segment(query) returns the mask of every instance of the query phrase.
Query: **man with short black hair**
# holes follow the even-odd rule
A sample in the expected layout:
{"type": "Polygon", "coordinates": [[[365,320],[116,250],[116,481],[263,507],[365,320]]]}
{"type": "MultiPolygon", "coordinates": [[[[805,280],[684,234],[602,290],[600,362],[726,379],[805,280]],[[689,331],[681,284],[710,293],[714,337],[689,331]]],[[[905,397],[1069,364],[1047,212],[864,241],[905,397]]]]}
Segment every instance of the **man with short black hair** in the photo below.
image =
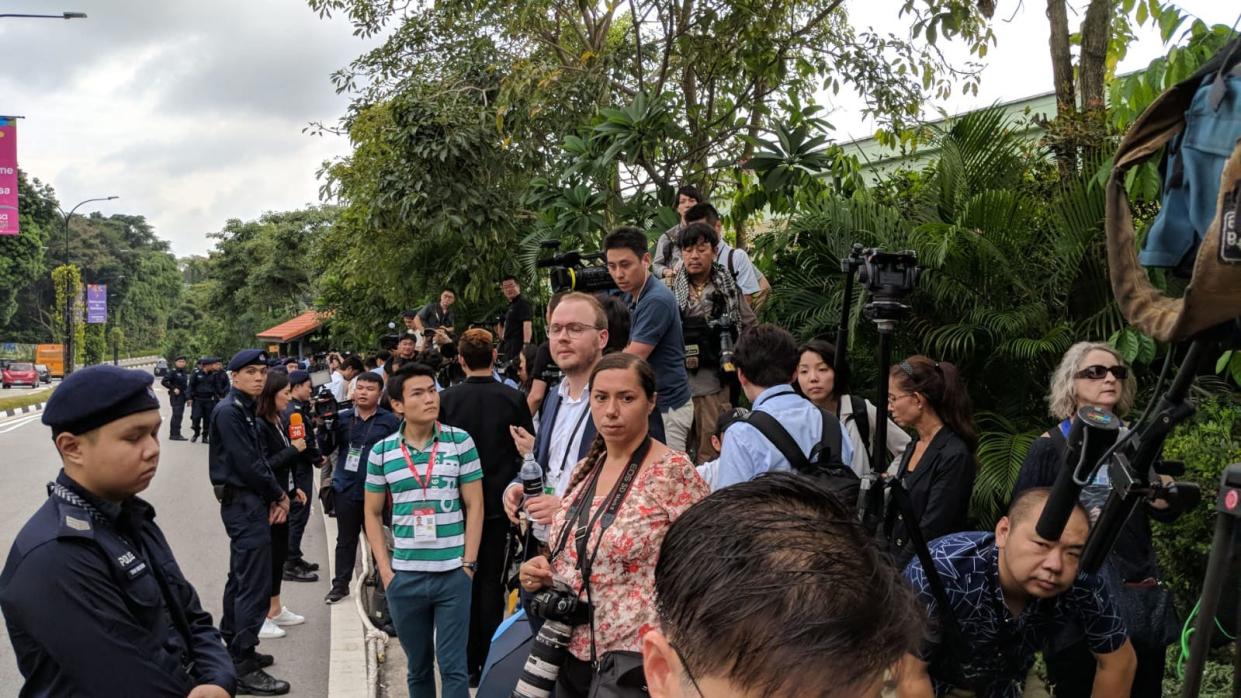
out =
{"type": "Polygon", "coordinates": [[[365,370],[361,359],[355,355],[351,355],[344,360],[337,371],[333,372],[329,386],[335,398],[338,403],[346,402],[349,398],[349,390],[353,379],[365,370]]]}
{"type": "Polygon", "coordinates": [[[687,223],[685,215],[695,205],[706,201],[705,197],[694,185],[684,184],[677,189],[676,208],[679,219],[678,223],[667,230],[658,238],[653,256],[653,273],[658,280],[666,282],[674,276],[680,259],[680,251],[677,242],[680,231],[687,223]]]}
{"type": "Polygon", "coordinates": [[[1028,677],[1032,675],[1034,656],[1067,622],[1081,626],[1097,663],[1092,695],[1108,698],[1129,697],[1137,661],[1123,622],[1102,580],[1094,575],[1078,574],[1079,562],[1090,527],[1085,510],[1076,503],[1058,541],[1043,539],[1034,529],[1050,495],[1050,488],[1036,488],[1021,492],[992,532],[953,533],[930,542],[929,553],[944,589],[942,597],[935,591],[920,559],[911,560],[904,573],[939,630],[929,635],[922,650],[907,655],[899,673],[898,698],[930,698],[956,689],[973,691],[979,698],[1016,698],[1029,694],[1028,677]],[[941,597],[956,621],[945,617],[941,597]]]}
{"type": "Polygon", "coordinates": [[[444,287],[437,301],[433,301],[427,304],[414,318],[414,329],[420,333],[428,329],[445,329],[448,334],[452,334],[455,327],[455,319],[450,309],[455,301],[455,292],[450,287],[444,287]]]}
{"type": "Polygon", "coordinates": [[[515,276],[506,275],[501,282],[501,289],[509,304],[504,316],[499,355],[500,359],[506,362],[516,359],[524,346],[531,343],[533,336],[533,310],[530,304],[521,294],[521,289],[515,276]]]}
{"type": "Polygon", "coordinates": [[[408,332],[412,332],[416,333],[418,330],[416,318],[418,317],[419,311],[417,310],[407,310],[402,313],[402,320],[408,332]]]}
{"type": "Polygon", "coordinates": [[[712,204],[703,201],[691,207],[684,214],[685,227],[699,221],[705,223],[715,230],[720,240],[716,250],[716,261],[728,271],[754,308],[758,308],[770,291],[770,285],[766,277],[754,265],[749,255],[745,250],[731,247],[724,238],[722,220],[718,212],[712,204]]]}
{"type": "Polygon", "coordinates": [[[478,570],[472,589],[467,660],[471,683],[476,686],[488,654],[492,636],[503,618],[505,605],[504,582],[504,563],[509,526],[502,503],[503,491],[518,474],[522,460],[511,436],[511,429],[518,428],[533,432],[532,419],[523,395],[517,390],[496,381],[492,372],[496,354],[491,333],[482,329],[470,329],[463,334],[458,344],[458,359],[465,371],[465,381],[443,391],[440,397],[440,419],[443,424],[462,429],[474,439],[483,473],[483,501],[484,515],[478,553],[478,570]]]}
{"type": "MultiPolygon", "coordinates": [[[[803,455],[809,457],[822,440],[825,421],[824,411],[795,391],[791,385],[799,357],[795,340],[789,332],[773,324],[761,324],[742,333],[735,348],[734,361],[742,390],[751,402],[753,412],[767,412],[792,438],[803,455]]],[[[715,471],[708,479],[715,489],[750,480],[764,472],[792,470],[792,465],[775,444],[755,425],[747,421],[733,424],[724,435],[721,452],[715,471]]],[[[852,445],[838,419],[828,416],[839,426],[839,439],[842,464],[847,465],[852,461],[852,445]]]]}
{"type": "Polygon", "coordinates": [[[656,375],[657,405],[662,417],[667,446],[676,451],[685,451],[687,438],[693,419],[693,410],[685,362],[685,347],[680,315],[675,297],[665,284],[649,273],[651,258],[643,231],[632,227],[619,227],[606,237],[603,244],[609,272],[631,308],[632,316],[630,340],[624,351],[642,357],[650,364],[656,375]]]}
{"type": "Polygon", "coordinates": [[[672,523],[662,542],[655,571],[655,603],[661,623],[642,638],[643,667],[652,698],[808,696],[819,698],[878,698],[889,669],[919,644],[920,632],[915,598],[853,515],[816,481],[784,473],[773,473],[714,493],[691,507],[672,523]]]}
{"type": "Polygon", "coordinates": [[[416,354],[418,342],[418,335],[414,332],[410,331],[401,334],[397,342],[395,355],[391,358],[396,368],[401,364],[414,360],[416,354]]]}

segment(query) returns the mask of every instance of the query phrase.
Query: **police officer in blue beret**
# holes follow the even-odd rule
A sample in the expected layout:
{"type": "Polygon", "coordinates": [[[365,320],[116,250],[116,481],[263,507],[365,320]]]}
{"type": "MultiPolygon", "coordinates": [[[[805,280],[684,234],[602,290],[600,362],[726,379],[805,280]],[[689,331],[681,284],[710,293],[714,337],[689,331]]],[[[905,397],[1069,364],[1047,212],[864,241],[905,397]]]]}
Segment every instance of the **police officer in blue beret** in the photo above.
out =
{"type": "Polygon", "coordinates": [[[211,416],[218,399],[215,383],[212,373],[217,358],[209,356],[204,356],[199,359],[197,366],[190,376],[188,383],[189,398],[191,407],[191,425],[193,433],[190,442],[196,441],[201,437],[206,444],[209,438],[211,416]]]}
{"type": "Polygon", "coordinates": [[[180,355],[174,358],[174,365],[161,380],[161,384],[168,392],[172,414],[170,422],[170,432],[169,441],[183,441],[187,439],[181,434],[181,429],[185,405],[188,399],[189,386],[187,377],[185,373],[186,363],[186,356],[180,355]]]}
{"type": "Polygon", "coordinates": [[[234,668],[208,613],[203,610],[193,587],[182,573],[157,523],[153,506],[136,496],[150,485],[159,462],[159,404],[147,373],[102,364],[78,370],[65,379],[48,401],[41,420],[50,427],[64,467],[48,487],[49,497],[16,537],[0,578],[0,603],[24,681],[20,696],[170,696],[198,698],[226,698],[235,688],[234,668]]]}
{"type": "Polygon", "coordinates": [[[225,588],[220,628],[236,669],[238,692],[256,695],[282,695],[291,690],[288,682],[276,679],[262,669],[270,663],[270,656],[257,653],[258,636],[269,609],[272,586],[272,552],[270,524],[285,522],[291,503],[284,487],[278,482],[264,456],[255,411],[255,400],[262,391],[266,378],[268,358],[264,351],[248,348],[237,353],[227,365],[232,377],[232,388],[226,399],[216,406],[210,420],[209,461],[210,478],[221,505],[221,517],[230,539],[230,567],[225,588]]]}

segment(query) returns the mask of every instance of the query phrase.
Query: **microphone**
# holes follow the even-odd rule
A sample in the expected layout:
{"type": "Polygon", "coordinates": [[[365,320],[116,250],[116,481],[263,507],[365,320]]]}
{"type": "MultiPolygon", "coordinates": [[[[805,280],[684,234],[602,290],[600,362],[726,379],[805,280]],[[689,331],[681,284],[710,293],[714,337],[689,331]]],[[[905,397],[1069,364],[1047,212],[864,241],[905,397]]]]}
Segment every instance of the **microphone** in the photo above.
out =
{"type": "Polygon", "coordinates": [[[293,440],[305,438],[306,432],[302,415],[296,411],[291,414],[288,429],[288,436],[291,441],[293,440]]]}
{"type": "Polygon", "coordinates": [[[1067,439],[1068,443],[1065,453],[1065,461],[1057,476],[1042,513],[1036,524],[1036,533],[1045,540],[1058,541],[1077,501],[1080,493],[1098,462],[1116,442],[1119,435],[1120,419],[1108,410],[1091,406],[1080,408],[1074,418],[1067,439]]]}

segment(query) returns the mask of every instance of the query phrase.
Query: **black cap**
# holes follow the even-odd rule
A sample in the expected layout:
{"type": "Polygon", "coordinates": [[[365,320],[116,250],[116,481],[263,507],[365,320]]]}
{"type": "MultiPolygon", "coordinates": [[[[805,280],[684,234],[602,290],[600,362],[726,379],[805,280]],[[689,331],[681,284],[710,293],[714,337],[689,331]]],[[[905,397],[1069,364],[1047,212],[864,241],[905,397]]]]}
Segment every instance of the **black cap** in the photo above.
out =
{"type": "Polygon", "coordinates": [[[54,436],[65,432],[80,435],[137,412],[159,409],[160,404],[152,388],[153,376],[147,372],[108,365],[97,365],[77,370],[64,379],[49,399],[42,415],[42,422],[52,428],[54,436]]]}
{"type": "Polygon", "coordinates": [[[228,364],[227,369],[231,372],[236,372],[249,365],[256,365],[267,366],[268,361],[268,357],[265,351],[258,349],[243,349],[235,354],[228,364]]]}
{"type": "Polygon", "coordinates": [[[294,370],[289,372],[289,381],[291,386],[296,386],[311,380],[310,374],[306,371],[302,370],[294,370]]]}
{"type": "Polygon", "coordinates": [[[278,357],[277,358],[273,358],[268,361],[267,364],[270,368],[274,368],[278,367],[283,368],[286,362],[278,357]]]}
{"type": "Polygon", "coordinates": [[[178,355],[173,359],[174,363],[178,361],[186,360],[186,356],[184,355],[178,355]]]}

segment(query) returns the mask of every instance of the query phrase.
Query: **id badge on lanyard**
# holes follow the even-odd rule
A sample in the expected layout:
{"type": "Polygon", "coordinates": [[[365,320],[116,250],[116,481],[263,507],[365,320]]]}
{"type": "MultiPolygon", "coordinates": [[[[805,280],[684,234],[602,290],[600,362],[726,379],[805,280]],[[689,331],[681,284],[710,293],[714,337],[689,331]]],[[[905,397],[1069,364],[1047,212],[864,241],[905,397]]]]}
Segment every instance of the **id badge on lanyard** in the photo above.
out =
{"type": "Polygon", "coordinates": [[[348,451],[344,465],[346,471],[355,472],[359,470],[361,455],[361,448],[351,446],[348,451]]]}
{"type": "Polygon", "coordinates": [[[427,543],[435,540],[437,536],[436,523],[436,512],[434,508],[429,506],[427,491],[431,483],[439,441],[436,436],[430,452],[425,476],[420,476],[403,440],[400,446],[403,456],[414,479],[421,486],[423,505],[414,509],[412,513],[414,521],[413,532],[413,538],[416,543],[427,543]]]}

